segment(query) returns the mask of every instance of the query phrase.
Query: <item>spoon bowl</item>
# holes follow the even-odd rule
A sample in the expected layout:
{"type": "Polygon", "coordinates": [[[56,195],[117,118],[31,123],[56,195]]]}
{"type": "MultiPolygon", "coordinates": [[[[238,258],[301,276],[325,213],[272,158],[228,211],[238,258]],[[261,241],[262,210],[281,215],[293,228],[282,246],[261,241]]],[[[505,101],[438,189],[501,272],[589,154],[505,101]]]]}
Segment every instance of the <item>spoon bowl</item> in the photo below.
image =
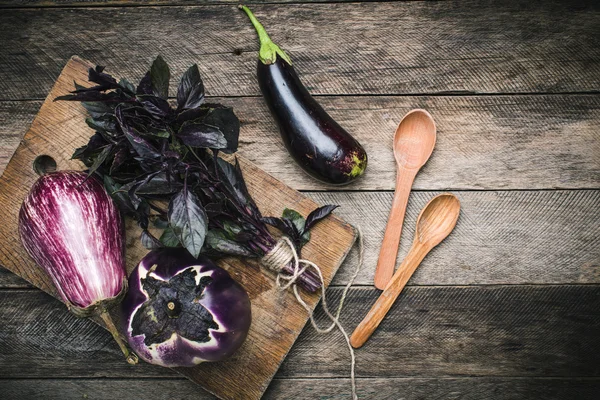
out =
{"type": "Polygon", "coordinates": [[[460,211],[460,202],[456,196],[448,193],[439,195],[428,202],[419,215],[416,229],[415,240],[423,244],[427,244],[433,248],[439,244],[443,239],[449,235],[456,225],[460,211]]]}
{"type": "Polygon", "coordinates": [[[415,109],[406,114],[399,124],[394,137],[394,156],[399,167],[407,169],[418,169],[422,167],[430,157],[436,142],[436,126],[432,117],[427,111],[420,109],[415,109]]]}

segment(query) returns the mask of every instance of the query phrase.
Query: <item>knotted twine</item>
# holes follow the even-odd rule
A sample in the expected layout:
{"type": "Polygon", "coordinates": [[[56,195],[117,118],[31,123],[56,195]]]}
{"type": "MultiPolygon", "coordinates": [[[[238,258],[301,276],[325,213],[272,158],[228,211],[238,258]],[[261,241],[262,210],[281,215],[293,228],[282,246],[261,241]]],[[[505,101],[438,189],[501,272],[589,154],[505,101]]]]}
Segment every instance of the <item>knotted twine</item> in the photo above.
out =
{"type": "Polygon", "coordinates": [[[336,326],[344,337],[350,352],[351,358],[351,375],[352,399],[357,400],[355,377],[355,356],[353,347],[351,346],[349,337],[339,320],[344,301],[350,288],[362,267],[364,255],[364,250],[362,232],[357,226],[359,249],[358,263],[350,280],[344,288],[335,316],[330,312],[327,305],[325,284],[321,270],[318,265],[308,260],[300,259],[294,245],[288,237],[282,237],[276,244],[262,259],[262,264],[268,269],[276,274],[276,283],[278,288],[283,291],[291,287],[295,296],[297,301],[306,309],[313,327],[318,333],[330,333],[336,326]],[[321,284],[322,298],[322,307],[325,313],[332,323],[328,328],[320,328],[315,320],[313,311],[301,297],[296,284],[297,279],[309,268],[313,268],[318,275],[321,284]],[[293,263],[293,274],[284,273],[281,269],[290,263],[293,263]]]}

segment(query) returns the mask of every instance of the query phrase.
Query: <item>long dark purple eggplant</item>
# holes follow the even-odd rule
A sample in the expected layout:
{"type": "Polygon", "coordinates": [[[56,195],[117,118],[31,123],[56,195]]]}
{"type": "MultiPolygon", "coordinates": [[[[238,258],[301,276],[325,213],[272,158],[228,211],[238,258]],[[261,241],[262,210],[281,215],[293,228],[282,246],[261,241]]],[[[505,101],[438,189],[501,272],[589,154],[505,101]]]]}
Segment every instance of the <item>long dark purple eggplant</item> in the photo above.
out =
{"type": "Polygon", "coordinates": [[[367,155],[363,147],[331,117],[327,113],[310,94],[301,82],[287,54],[273,43],[263,27],[246,6],[239,6],[246,13],[257,31],[260,42],[259,58],[257,66],[257,76],[260,88],[267,104],[279,127],[284,144],[297,163],[309,174],[317,179],[330,184],[340,185],[350,183],[364,173],[367,165],[367,155]]]}

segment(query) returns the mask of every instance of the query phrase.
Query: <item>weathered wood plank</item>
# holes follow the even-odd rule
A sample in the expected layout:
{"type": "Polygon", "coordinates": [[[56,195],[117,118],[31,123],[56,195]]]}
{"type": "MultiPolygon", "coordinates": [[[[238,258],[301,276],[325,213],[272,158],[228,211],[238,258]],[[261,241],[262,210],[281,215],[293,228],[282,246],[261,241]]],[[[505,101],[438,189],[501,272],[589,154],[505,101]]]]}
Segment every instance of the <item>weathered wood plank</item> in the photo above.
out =
{"type": "MultiPolygon", "coordinates": [[[[543,284],[600,283],[600,190],[585,191],[457,192],[462,205],[461,216],[453,233],[439,246],[430,253],[411,279],[409,285],[523,284],[528,283],[543,284]]],[[[306,194],[319,204],[337,204],[342,206],[335,212],[348,222],[360,225],[365,241],[365,263],[354,284],[372,286],[375,267],[393,194],[389,192],[312,192],[306,194]]],[[[410,198],[398,258],[398,265],[406,254],[413,238],[415,221],[420,209],[438,192],[413,192],[410,198]]],[[[355,246],[334,279],[333,285],[346,284],[356,266],[358,250],[355,246]]],[[[0,287],[22,287],[28,284],[9,273],[0,274],[0,287]]]]}
{"type": "MultiPolygon", "coordinates": [[[[400,120],[411,108],[426,108],[436,120],[438,131],[436,147],[431,158],[418,175],[413,187],[422,190],[457,189],[532,189],[555,188],[600,188],[600,132],[597,128],[600,120],[600,96],[585,96],[417,97],[329,97],[320,99],[326,109],[363,144],[369,156],[369,164],[365,176],[346,188],[353,190],[394,189],[396,168],[391,147],[393,135],[400,120]]],[[[317,184],[300,170],[284,149],[274,123],[261,99],[225,99],[236,109],[243,123],[240,153],[281,179],[301,189],[341,189],[317,184]]]]}
{"type": "MultiPolygon", "coordinates": [[[[240,0],[196,0],[192,2],[189,0],[0,0],[0,8],[49,7],[77,7],[112,6],[116,7],[125,6],[172,6],[183,5],[188,6],[192,3],[196,5],[211,4],[211,5],[220,4],[239,4],[240,0]]],[[[320,4],[324,0],[253,0],[252,3],[267,3],[271,4],[284,3],[310,3],[315,2],[320,4]]],[[[335,0],[335,2],[355,2],[355,0],[335,0]]],[[[378,1],[382,0],[361,0],[361,2],[378,1]]],[[[404,1],[415,1],[413,0],[401,0],[404,1]]]]}
{"type": "MultiPolygon", "coordinates": [[[[256,5],[253,9],[269,30],[273,38],[289,51],[305,84],[314,94],[394,94],[458,92],[497,93],[597,91],[600,87],[600,9],[596,1],[573,6],[556,2],[489,2],[481,0],[466,3],[438,2],[331,3],[325,4],[256,5]]],[[[175,77],[193,63],[198,62],[209,94],[233,96],[259,94],[255,73],[258,41],[245,15],[230,4],[192,7],[64,8],[4,10],[0,18],[0,92],[3,99],[44,98],[69,56],[76,54],[102,64],[126,77],[139,78],[159,51],[172,65],[175,77]]]]}
{"type": "Polygon", "coordinates": [[[0,266],[0,288],[32,288],[33,286],[26,281],[3,267],[0,266]]]}
{"type": "MultiPolygon", "coordinates": [[[[467,189],[499,189],[600,188],[600,131],[596,128],[600,123],[600,95],[561,95],[519,96],[477,96],[455,97],[435,96],[411,97],[321,97],[320,100],[326,109],[363,144],[369,155],[369,164],[365,176],[347,187],[328,187],[307,176],[291,159],[283,146],[274,122],[261,98],[218,98],[214,100],[233,106],[242,123],[239,154],[249,159],[262,169],[299,190],[347,189],[393,190],[395,182],[395,164],[391,147],[391,143],[397,124],[408,110],[416,107],[427,108],[437,121],[438,140],[432,157],[416,178],[413,189],[424,190],[467,189]]],[[[0,120],[7,121],[7,125],[0,125],[0,172],[16,147],[19,135],[24,134],[40,104],[39,102],[0,102],[0,120]]]]}
{"type": "MultiPolygon", "coordinates": [[[[361,378],[357,380],[357,393],[360,399],[369,400],[416,400],[440,398],[447,399],[478,400],[492,398],[496,400],[509,400],[538,398],[548,400],[562,400],[570,398],[581,400],[596,400],[600,387],[600,379],[530,378],[468,378],[361,378]]],[[[20,380],[0,380],[0,390],[6,400],[26,400],[37,399],[54,400],[109,399],[122,398],[125,392],[128,400],[152,400],[157,399],[202,400],[215,399],[215,397],[203,391],[191,382],[177,379],[119,379],[101,380],[79,379],[32,379],[20,380]]],[[[348,394],[349,380],[335,379],[274,379],[263,399],[268,400],[283,399],[312,400],[316,398],[327,399],[346,398],[348,394]]]]}
{"type": "MultiPolygon", "coordinates": [[[[377,330],[363,348],[357,350],[357,373],[362,376],[435,376],[440,375],[559,376],[563,377],[598,376],[600,372],[597,356],[600,347],[597,338],[600,333],[600,286],[487,286],[483,287],[431,287],[406,289],[377,330]]],[[[279,371],[279,376],[336,376],[348,374],[349,358],[341,334],[336,333],[324,339],[311,328],[307,327],[279,371]]],[[[352,290],[342,322],[350,331],[359,323],[379,295],[379,291],[368,288],[352,290]]],[[[331,300],[339,298],[342,290],[332,290],[331,300]]]]}
{"type": "MultiPolygon", "coordinates": [[[[406,289],[379,328],[363,348],[357,351],[357,374],[361,377],[442,376],[491,376],[600,377],[597,355],[600,350],[600,285],[558,286],[411,287],[406,289]]],[[[66,311],[64,306],[40,291],[0,291],[0,319],[3,323],[0,339],[0,362],[3,378],[114,377],[174,377],[172,371],[148,365],[130,366],[124,362],[109,334],[88,320],[78,320],[66,311]]],[[[347,377],[349,372],[349,356],[340,333],[318,336],[311,327],[306,327],[279,371],[278,377],[347,377]]],[[[368,288],[355,288],[350,292],[342,322],[349,330],[353,329],[367,312],[379,292],[368,288]]],[[[341,288],[329,289],[332,306],[339,300],[341,288]]]]}
{"type": "Polygon", "coordinates": [[[1,175],[26,131],[29,127],[41,105],[40,101],[30,102],[0,102],[0,175],[1,175]]]}
{"type": "MultiPolygon", "coordinates": [[[[411,279],[409,285],[523,284],[600,283],[600,191],[511,191],[507,192],[455,192],[461,202],[461,215],[453,233],[428,255],[411,279]]],[[[393,195],[389,192],[349,193],[330,193],[309,193],[316,202],[342,205],[336,212],[347,221],[361,226],[365,244],[365,263],[355,282],[357,284],[371,285],[393,195]]],[[[437,192],[413,192],[410,197],[404,224],[397,264],[405,257],[414,237],[414,229],[418,213],[437,192]]],[[[354,247],[334,280],[334,284],[346,284],[355,269],[358,250],[354,247]]]]}

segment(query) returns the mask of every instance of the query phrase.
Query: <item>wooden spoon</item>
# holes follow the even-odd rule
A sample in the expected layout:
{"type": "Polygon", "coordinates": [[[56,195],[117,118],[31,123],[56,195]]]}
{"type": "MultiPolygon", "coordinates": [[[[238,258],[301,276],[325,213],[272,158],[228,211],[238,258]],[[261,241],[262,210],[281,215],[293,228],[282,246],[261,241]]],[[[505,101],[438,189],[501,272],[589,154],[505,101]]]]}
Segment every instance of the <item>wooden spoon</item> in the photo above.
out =
{"type": "Polygon", "coordinates": [[[354,331],[350,340],[353,347],[358,348],[364,344],[379,325],[418,266],[427,254],[447,237],[455,226],[459,216],[460,208],[460,201],[452,194],[442,194],[433,198],[423,209],[418,217],[414,240],[411,249],[385,289],[367,315],[354,331]]]}
{"type": "Polygon", "coordinates": [[[375,272],[374,284],[379,289],[384,289],[393,275],[407,203],[415,176],[431,155],[436,141],[436,128],[434,120],[427,111],[420,109],[415,109],[406,114],[399,124],[394,137],[394,154],[397,165],[397,176],[395,193],[375,272]]]}

